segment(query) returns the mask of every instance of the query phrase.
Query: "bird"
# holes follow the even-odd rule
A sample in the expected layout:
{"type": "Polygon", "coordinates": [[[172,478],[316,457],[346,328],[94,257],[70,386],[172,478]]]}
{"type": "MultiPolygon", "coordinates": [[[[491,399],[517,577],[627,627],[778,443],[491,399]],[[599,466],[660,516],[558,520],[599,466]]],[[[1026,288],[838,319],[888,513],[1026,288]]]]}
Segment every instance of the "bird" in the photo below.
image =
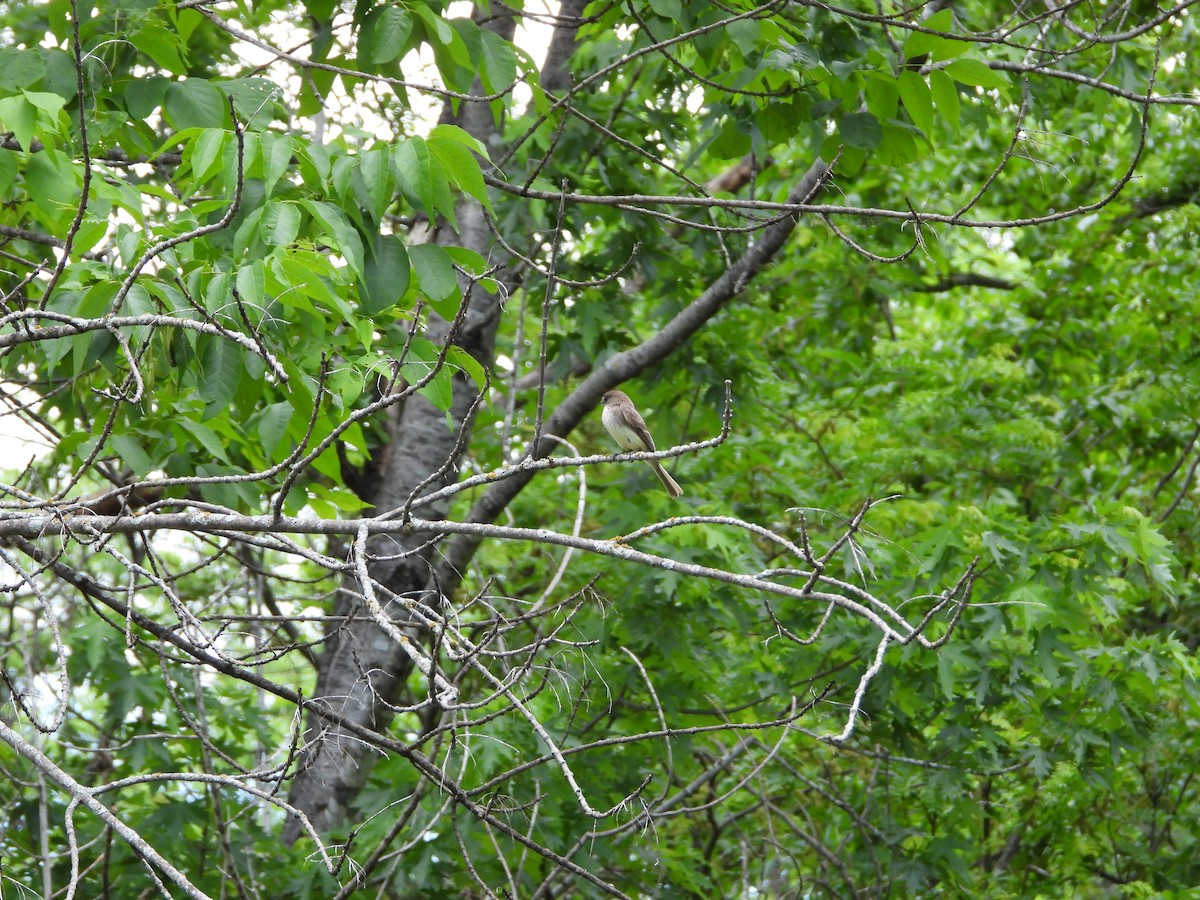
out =
{"type": "MultiPolygon", "coordinates": [[[[623,451],[655,451],[653,439],[642,416],[638,412],[630,398],[623,391],[611,390],[602,395],[602,423],[612,438],[623,451]]],[[[657,459],[646,460],[670,496],[675,499],[683,494],[682,488],[666,471],[657,459]]]]}

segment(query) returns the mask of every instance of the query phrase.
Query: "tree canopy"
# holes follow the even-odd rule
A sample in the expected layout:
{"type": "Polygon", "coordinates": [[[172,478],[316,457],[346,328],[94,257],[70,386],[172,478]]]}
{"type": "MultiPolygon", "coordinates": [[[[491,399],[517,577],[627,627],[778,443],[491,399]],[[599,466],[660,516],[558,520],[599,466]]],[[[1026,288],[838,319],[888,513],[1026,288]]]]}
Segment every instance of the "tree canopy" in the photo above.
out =
{"type": "Polygon", "coordinates": [[[1195,0],[1098,2],[625,0],[451,3],[440,0],[55,0],[0,6],[0,432],[11,455],[0,463],[0,767],[0,895],[58,897],[669,897],[1181,896],[1198,883],[1196,473],[1200,465],[1200,364],[1191,329],[1198,310],[1195,0]],[[683,497],[670,499],[640,453],[616,453],[597,406],[617,386],[634,398],[683,497]]]}

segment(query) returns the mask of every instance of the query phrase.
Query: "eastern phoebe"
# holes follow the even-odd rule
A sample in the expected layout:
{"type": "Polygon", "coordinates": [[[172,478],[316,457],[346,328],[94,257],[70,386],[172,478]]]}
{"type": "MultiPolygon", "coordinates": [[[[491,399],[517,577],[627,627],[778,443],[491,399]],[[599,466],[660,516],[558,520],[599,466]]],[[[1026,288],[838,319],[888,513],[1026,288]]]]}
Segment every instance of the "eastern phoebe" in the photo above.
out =
{"type": "MultiPolygon", "coordinates": [[[[628,396],[620,390],[610,390],[603,395],[602,423],[619,447],[626,451],[655,451],[653,439],[643,419],[628,396]]],[[[658,460],[646,460],[672,498],[679,497],[684,492],[677,482],[667,473],[658,460]]]]}

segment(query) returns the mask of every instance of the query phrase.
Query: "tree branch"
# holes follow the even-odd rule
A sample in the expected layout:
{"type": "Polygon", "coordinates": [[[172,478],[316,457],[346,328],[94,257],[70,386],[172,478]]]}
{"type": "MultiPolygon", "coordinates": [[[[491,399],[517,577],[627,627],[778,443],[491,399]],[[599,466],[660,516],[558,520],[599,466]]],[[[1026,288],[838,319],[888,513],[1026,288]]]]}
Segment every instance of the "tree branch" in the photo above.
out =
{"type": "MultiPolygon", "coordinates": [[[[594,409],[604,392],[636,376],[665,359],[685,343],[742,290],[749,281],[768,264],[785,244],[798,223],[793,215],[766,227],[756,242],[705,291],[652,337],[636,347],[615,355],[580,384],[546,420],[544,433],[565,437],[594,409]]],[[[470,523],[488,523],[493,521],[532,479],[532,473],[523,473],[490,488],[475,504],[465,520],[470,523]]],[[[438,569],[438,577],[452,593],[483,538],[475,535],[465,535],[452,543],[438,569]]],[[[831,166],[817,159],[789,194],[789,203],[803,203],[819,190],[831,173],[831,166]]],[[[534,451],[534,459],[548,455],[557,445],[545,440],[534,451]]]]}

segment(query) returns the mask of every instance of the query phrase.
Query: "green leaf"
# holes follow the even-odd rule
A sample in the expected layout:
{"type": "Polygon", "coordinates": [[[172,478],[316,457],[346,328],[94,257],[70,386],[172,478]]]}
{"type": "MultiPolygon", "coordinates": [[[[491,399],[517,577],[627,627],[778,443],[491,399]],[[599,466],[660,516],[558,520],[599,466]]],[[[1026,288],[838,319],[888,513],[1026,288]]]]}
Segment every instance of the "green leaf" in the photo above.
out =
{"type": "Polygon", "coordinates": [[[233,99],[234,107],[247,131],[258,132],[268,127],[276,115],[278,99],[283,93],[279,86],[266,78],[252,77],[217,81],[214,86],[221,96],[223,110],[227,108],[226,96],[233,99]]]}
{"type": "Polygon", "coordinates": [[[393,153],[393,159],[401,188],[409,202],[421,209],[431,218],[436,218],[437,212],[433,170],[429,150],[424,140],[418,137],[398,142],[393,153]]]}
{"type": "Polygon", "coordinates": [[[366,260],[360,295],[360,304],[363,315],[374,315],[391,308],[400,302],[407,291],[410,278],[410,263],[403,241],[394,235],[377,235],[373,246],[366,260]]]}
{"type": "Polygon", "coordinates": [[[269,197],[273,192],[275,186],[283,175],[290,168],[293,152],[293,141],[291,136],[268,133],[261,134],[264,174],[263,178],[265,195],[269,197]]]}
{"type": "MultiPolygon", "coordinates": [[[[418,392],[432,403],[435,407],[444,412],[448,412],[452,406],[453,396],[452,369],[445,367],[436,374],[434,378],[422,387],[418,392]]],[[[421,372],[420,378],[425,376],[426,372],[421,372]]],[[[406,364],[405,368],[410,368],[406,364]]]]}
{"type": "Polygon", "coordinates": [[[499,35],[485,28],[482,32],[482,55],[479,72],[482,85],[487,93],[498,93],[509,87],[517,79],[516,58],[511,44],[499,35]]]}
{"type": "Polygon", "coordinates": [[[194,185],[199,186],[206,182],[222,168],[222,155],[226,140],[230,133],[223,129],[210,128],[201,130],[192,143],[192,151],[190,155],[194,185]]]}
{"type": "Polygon", "coordinates": [[[337,315],[328,317],[332,321],[352,321],[356,318],[353,307],[341,293],[346,289],[340,282],[332,283],[329,263],[321,256],[314,254],[302,254],[292,251],[279,256],[273,256],[270,262],[272,272],[284,289],[279,297],[290,307],[296,309],[313,309],[315,303],[337,315]]]}
{"type": "Polygon", "coordinates": [[[751,147],[751,137],[745,123],[731,121],[726,123],[713,141],[709,144],[708,154],[716,159],[724,160],[739,159],[747,154],[751,147]]]}
{"type": "Polygon", "coordinates": [[[369,208],[375,221],[381,221],[392,201],[393,191],[392,173],[387,148],[379,147],[363,153],[359,159],[359,168],[369,199],[369,208]]]}
{"type": "Polygon", "coordinates": [[[938,672],[938,680],[943,696],[948,699],[952,699],[955,695],[954,687],[955,681],[955,665],[962,654],[955,648],[946,647],[945,652],[937,654],[938,672]]]}
{"type": "Polygon", "coordinates": [[[204,404],[203,419],[208,420],[219,414],[228,412],[228,408],[236,394],[244,370],[241,347],[221,337],[208,337],[202,356],[200,390],[204,404]]]}
{"type": "Polygon", "coordinates": [[[459,91],[467,91],[476,74],[475,59],[479,54],[472,55],[464,38],[468,38],[475,44],[479,43],[479,26],[470,20],[461,19],[449,20],[439,15],[425,3],[410,8],[419,16],[439,73],[447,87],[459,91]]]}
{"type": "Polygon", "coordinates": [[[958,88],[953,80],[944,72],[936,69],[930,72],[930,86],[932,99],[938,111],[954,132],[958,132],[960,120],[960,105],[958,93],[958,88]]]}
{"type": "Polygon", "coordinates": [[[79,199],[79,180],[70,161],[63,154],[45,147],[42,152],[31,155],[26,168],[26,184],[34,202],[48,214],[55,217],[74,209],[79,199]]]}
{"type": "Polygon", "coordinates": [[[262,259],[256,259],[238,269],[235,282],[239,296],[243,304],[251,310],[262,312],[265,308],[265,271],[262,259]]]}
{"type": "MultiPolygon", "coordinates": [[[[443,247],[429,243],[415,245],[409,248],[409,255],[420,289],[436,304],[459,294],[459,286],[451,258],[443,247]]],[[[444,315],[443,308],[438,311],[444,315]]]]}
{"type": "Polygon", "coordinates": [[[439,124],[432,129],[429,136],[430,140],[435,140],[439,143],[448,142],[455,142],[461,144],[474,153],[485,159],[490,159],[486,146],[471,134],[458,126],[450,124],[439,124]]]}
{"type": "Polygon", "coordinates": [[[187,44],[195,31],[206,20],[193,8],[174,10],[170,17],[181,40],[187,44]]]}
{"type": "Polygon", "coordinates": [[[155,62],[157,66],[175,75],[183,75],[188,71],[183,56],[184,49],[178,34],[157,23],[147,23],[139,30],[132,32],[128,38],[135,47],[155,62]]]}
{"type": "Polygon", "coordinates": [[[305,200],[300,204],[308,210],[324,230],[324,234],[333,249],[344,257],[353,272],[361,275],[364,269],[364,251],[361,237],[346,218],[340,209],[328,203],[312,200],[305,200]]]}
{"type": "Polygon", "coordinates": [[[171,125],[177,129],[196,127],[203,128],[220,128],[225,124],[226,108],[224,97],[214,85],[202,79],[190,78],[183,81],[172,82],[167,88],[164,103],[164,111],[171,125]]]}
{"type": "Polygon", "coordinates": [[[45,65],[37,50],[5,47],[0,49],[0,91],[15,93],[36,83],[45,74],[45,65]]]}
{"type": "MultiPolygon", "coordinates": [[[[461,73],[469,73],[473,76],[482,55],[482,30],[476,22],[467,18],[452,18],[448,20],[452,30],[452,35],[449,41],[443,43],[441,49],[448,52],[449,58],[461,73]]],[[[439,57],[438,41],[434,43],[435,58],[439,57]]],[[[439,59],[439,66],[443,65],[445,58],[443,54],[439,59]]]]}
{"type": "Polygon", "coordinates": [[[7,194],[14,184],[20,168],[18,154],[14,151],[4,148],[0,148],[0,195],[7,194]]]}
{"type": "MultiPolygon", "coordinates": [[[[36,86],[43,90],[65,98],[70,102],[77,97],[77,82],[75,64],[73,55],[59,48],[43,48],[36,50],[46,71],[36,86]]],[[[94,59],[84,59],[85,85],[97,76],[98,62],[94,59]]]]}
{"type": "Polygon", "coordinates": [[[882,73],[874,73],[867,80],[864,88],[868,109],[876,118],[882,121],[895,118],[898,111],[900,91],[898,80],[882,73]]]}
{"type": "Polygon", "coordinates": [[[232,194],[232,188],[237,182],[240,151],[244,183],[243,202],[249,204],[261,202],[264,198],[264,188],[260,179],[247,177],[248,173],[254,172],[259,163],[260,151],[259,133],[245,132],[242,137],[242,143],[240,149],[236,140],[231,140],[226,143],[223,158],[225,171],[224,178],[228,193],[232,194]]]}
{"type": "Polygon", "coordinates": [[[408,44],[414,25],[412,14],[400,7],[388,5],[382,8],[373,20],[373,28],[370,34],[370,49],[368,55],[368,62],[374,64],[386,64],[398,59],[409,49],[408,44]]]}
{"type": "Polygon", "coordinates": [[[50,118],[54,118],[67,102],[67,98],[58,94],[27,90],[23,90],[23,95],[37,108],[47,113],[50,118]]]}
{"type": "Polygon", "coordinates": [[[339,487],[331,487],[316,482],[306,485],[309,503],[317,514],[325,518],[335,519],[358,515],[366,506],[363,500],[347,488],[339,487]]]}
{"type": "Polygon", "coordinates": [[[138,231],[122,222],[117,225],[117,235],[116,242],[121,261],[126,266],[131,265],[140,254],[142,243],[142,234],[138,231]]]}
{"type": "Polygon", "coordinates": [[[131,434],[116,434],[109,439],[109,443],[117,454],[124,466],[129,468],[137,478],[144,478],[155,468],[155,464],[138,439],[131,434]]]}
{"type": "MultiPolygon", "coordinates": [[[[336,77],[333,72],[323,69],[312,69],[302,81],[300,87],[300,93],[297,111],[301,115],[312,116],[325,111],[328,96],[336,77]]],[[[319,55],[319,47],[314,44],[313,53],[319,55]]],[[[322,62],[337,62],[326,57],[321,59],[322,62]]],[[[324,29],[318,34],[318,41],[321,34],[326,33],[324,29]]],[[[314,59],[319,58],[315,54],[314,59]]]]}
{"type": "Polygon", "coordinates": [[[300,209],[295,203],[284,201],[269,203],[264,214],[261,227],[263,240],[270,246],[287,246],[293,243],[298,235],[301,222],[300,209]]]}
{"type": "MultiPolygon", "coordinates": [[[[133,316],[153,314],[159,311],[143,283],[134,282],[126,294],[123,308],[126,313],[133,316]]],[[[128,330],[128,336],[135,347],[140,344],[150,335],[153,326],[143,325],[128,330]]]]}
{"type": "MultiPolygon", "coordinates": [[[[969,48],[969,43],[952,41],[940,35],[928,33],[924,31],[912,31],[905,42],[904,59],[910,60],[929,54],[940,48],[945,44],[960,44],[965,49],[969,48]]],[[[939,11],[920,23],[922,28],[942,32],[949,33],[953,27],[953,10],[948,8],[939,11]]]]}
{"type": "Polygon", "coordinates": [[[422,19],[429,41],[444,44],[450,42],[455,35],[454,31],[449,22],[441,17],[432,9],[425,4],[418,4],[413,10],[422,19]]]}
{"type": "Polygon", "coordinates": [[[430,135],[426,145],[440,163],[451,180],[458,188],[476,199],[487,209],[494,212],[478,160],[473,153],[458,141],[442,139],[438,134],[434,133],[430,135]]]}
{"type": "Polygon", "coordinates": [[[755,121],[766,140],[772,145],[789,142],[811,123],[812,106],[807,97],[800,97],[785,102],[771,101],[755,115],[755,121]]]}
{"type": "Polygon", "coordinates": [[[204,306],[207,312],[214,316],[228,316],[230,302],[230,276],[228,272],[222,271],[214,271],[204,288],[204,306]]]}
{"type": "MultiPolygon", "coordinates": [[[[75,252],[81,254],[90,252],[106,237],[111,227],[111,223],[105,218],[97,218],[89,211],[76,235],[73,247],[75,252]]],[[[0,153],[0,193],[5,189],[3,183],[4,155],[0,153]]]]}
{"type": "Polygon", "coordinates": [[[168,86],[172,83],[168,79],[160,75],[149,75],[145,78],[134,78],[125,85],[123,95],[124,104],[131,118],[136,119],[147,119],[164,103],[168,86]]]}
{"type": "Polygon", "coordinates": [[[229,462],[227,451],[224,443],[212,429],[200,422],[181,416],[175,420],[182,428],[188,432],[211,457],[229,462]]]}
{"type": "Polygon", "coordinates": [[[883,138],[883,130],[878,119],[870,113],[852,113],[842,116],[838,121],[838,132],[844,142],[849,146],[869,150],[879,146],[883,138]]]}
{"type": "Polygon", "coordinates": [[[275,454],[282,440],[288,431],[288,427],[293,415],[293,405],[284,401],[269,405],[258,417],[257,430],[264,452],[269,460],[276,461],[286,455],[287,447],[283,454],[275,454]]]}
{"type": "Polygon", "coordinates": [[[321,191],[327,187],[331,171],[332,163],[329,149],[323,145],[308,144],[298,148],[299,163],[305,186],[315,191],[321,191]]]}
{"type": "Polygon", "coordinates": [[[262,244],[265,240],[265,231],[261,225],[267,211],[265,206],[252,206],[249,213],[238,226],[234,236],[234,244],[244,252],[248,250],[253,254],[261,251],[262,244]]]}
{"type": "Polygon", "coordinates": [[[760,42],[763,38],[763,25],[758,21],[751,19],[743,19],[728,25],[727,32],[743,57],[748,57],[758,52],[760,42]]]}
{"type": "MultiPolygon", "coordinates": [[[[234,483],[225,483],[218,482],[201,484],[199,490],[202,499],[206,502],[233,509],[259,502],[260,498],[247,486],[234,483]]],[[[239,473],[230,466],[218,464],[202,463],[195,467],[194,474],[202,478],[215,478],[239,473]]]]}
{"type": "Polygon", "coordinates": [[[482,391],[487,384],[486,370],[483,365],[468,352],[457,346],[451,346],[448,350],[446,357],[448,363],[459,367],[469,375],[478,389],[482,391]]]}
{"type": "Polygon", "coordinates": [[[483,256],[476,252],[467,248],[451,245],[444,248],[455,264],[470,273],[476,275],[482,274],[487,268],[487,262],[483,256]]]}
{"type": "Polygon", "coordinates": [[[972,57],[956,60],[945,67],[944,71],[957,82],[968,85],[1006,90],[1010,87],[1010,82],[1007,76],[1001,72],[994,71],[981,61],[972,57]]]}
{"type": "Polygon", "coordinates": [[[927,136],[931,136],[933,129],[933,101],[930,89],[921,76],[914,72],[906,70],[899,75],[899,93],[906,109],[914,124],[927,136]]]}
{"type": "Polygon", "coordinates": [[[829,66],[830,70],[839,81],[849,82],[854,74],[864,67],[864,60],[860,59],[852,59],[848,60],[836,60],[831,62],[829,66]]]}
{"type": "Polygon", "coordinates": [[[30,150],[33,140],[37,117],[37,109],[24,95],[0,98],[0,128],[11,131],[19,144],[26,152],[30,150]]]}

